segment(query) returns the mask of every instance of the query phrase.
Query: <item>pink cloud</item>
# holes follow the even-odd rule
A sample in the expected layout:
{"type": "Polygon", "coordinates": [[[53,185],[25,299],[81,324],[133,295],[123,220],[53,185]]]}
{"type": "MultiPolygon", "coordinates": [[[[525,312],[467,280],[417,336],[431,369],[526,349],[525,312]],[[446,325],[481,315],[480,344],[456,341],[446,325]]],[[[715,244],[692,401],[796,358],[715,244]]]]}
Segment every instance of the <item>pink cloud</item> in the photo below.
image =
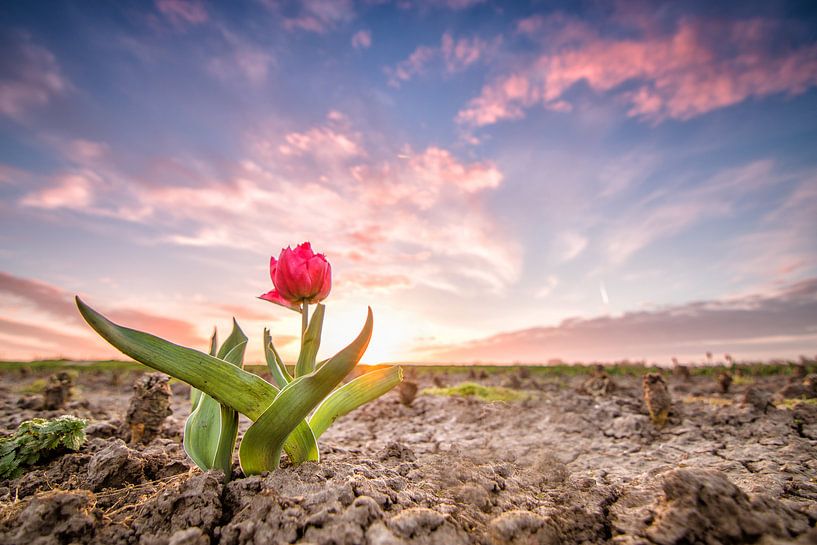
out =
{"type": "Polygon", "coordinates": [[[740,358],[796,357],[800,353],[812,353],[817,337],[817,278],[810,278],[774,291],[721,300],[697,302],[655,310],[628,313],[618,316],[567,319],[555,326],[537,327],[504,333],[457,345],[438,346],[418,353],[438,361],[481,362],[504,362],[519,361],[543,363],[555,358],[570,361],[610,361],[626,358],[645,358],[667,362],[674,356],[684,359],[691,358],[700,361],[707,350],[718,353],[729,352],[740,358]]]}
{"type": "Polygon", "coordinates": [[[208,71],[217,78],[230,82],[236,77],[242,78],[254,85],[261,85],[266,81],[270,70],[275,65],[275,60],[268,51],[253,44],[240,35],[221,27],[220,32],[226,45],[225,52],[210,59],[207,65],[208,71]]]}
{"type": "Polygon", "coordinates": [[[284,17],[283,24],[287,30],[303,30],[318,33],[323,33],[343,22],[347,22],[355,18],[355,14],[352,0],[304,0],[296,3],[284,3],[270,2],[269,5],[275,9],[279,9],[285,4],[293,4],[298,14],[290,17],[284,17]]]}
{"type": "Polygon", "coordinates": [[[334,160],[342,160],[362,155],[363,151],[357,142],[357,136],[343,133],[327,127],[312,128],[305,132],[294,132],[284,135],[284,143],[279,146],[278,150],[281,154],[289,156],[297,156],[307,154],[319,156],[334,160]]]}
{"type": "Polygon", "coordinates": [[[352,46],[356,49],[366,49],[370,47],[372,43],[372,33],[368,30],[360,30],[353,35],[351,42],[352,46]]]}
{"type": "Polygon", "coordinates": [[[486,0],[403,0],[397,5],[404,9],[418,9],[423,10],[436,9],[448,9],[454,11],[460,11],[468,9],[486,2],[486,0]]]}
{"type": "Polygon", "coordinates": [[[0,335],[7,337],[0,344],[0,358],[7,359],[14,358],[29,359],[33,357],[52,357],[56,356],[71,357],[114,357],[118,352],[111,347],[106,348],[103,342],[98,342],[89,336],[81,336],[35,323],[31,323],[0,317],[0,335]]]}
{"type": "Polygon", "coordinates": [[[420,46],[410,54],[408,58],[402,61],[392,68],[386,68],[386,73],[389,77],[389,84],[393,86],[399,86],[400,82],[407,81],[424,71],[426,65],[435,57],[436,53],[435,49],[427,46],[420,46]]]}
{"type": "Polygon", "coordinates": [[[185,24],[195,25],[203,23],[208,20],[208,13],[202,4],[196,0],[156,0],[156,6],[158,10],[172,22],[178,24],[185,24]]]}
{"type": "Polygon", "coordinates": [[[475,36],[455,38],[447,31],[442,37],[439,47],[418,46],[408,57],[393,67],[387,67],[385,71],[390,85],[397,86],[425,72],[429,64],[437,59],[441,60],[447,73],[453,73],[461,71],[480,61],[484,61],[491,57],[501,43],[501,38],[497,38],[487,41],[475,36]]]}
{"type": "Polygon", "coordinates": [[[35,43],[27,33],[11,33],[6,39],[4,55],[7,59],[3,77],[0,81],[0,114],[19,121],[32,109],[46,105],[55,97],[63,93],[69,88],[69,84],[61,72],[55,56],[47,49],[35,43]]]}
{"type": "Polygon", "coordinates": [[[309,239],[318,247],[332,248],[330,259],[349,275],[364,271],[370,275],[402,275],[410,277],[412,285],[421,284],[462,293],[470,289],[501,289],[515,278],[521,265],[518,243],[502,236],[500,228],[470,203],[461,201],[466,192],[453,185],[418,195],[398,179],[413,181],[408,166],[397,163],[366,173],[358,172],[358,178],[332,177],[318,183],[278,178],[256,165],[242,175],[240,180],[228,185],[220,184],[207,187],[152,190],[148,198],[154,203],[155,213],[166,220],[173,218],[181,231],[168,236],[165,241],[184,245],[242,248],[264,256],[283,239],[309,239]],[[453,214],[462,215],[455,224],[449,221],[453,214]],[[475,277],[473,281],[463,283],[464,276],[475,277]],[[411,275],[404,273],[411,262],[411,275]],[[190,231],[190,222],[199,226],[190,231]]]}
{"type": "Polygon", "coordinates": [[[452,37],[450,33],[445,33],[442,38],[440,49],[443,58],[448,72],[454,72],[462,70],[493,53],[500,43],[500,39],[498,38],[490,42],[483,40],[479,37],[463,38],[456,39],[452,37]]]}
{"type": "Polygon", "coordinates": [[[684,120],[749,99],[778,94],[797,95],[817,84],[817,46],[809,45],[773,51],[768,46],[770,39],[786,32],[781,23],[760,19],[726,22],[711,22],[694,19],[682,19],[670,33],[658,31],[657,26],[642,22],[637,37],[610,37],[584,23],[561,16],[547,18],[536,17],[519,21],[516,28],[519,32],[541,38],[543,52],[531,60],[520,60],[512,71],[493,79],[457,116],[458,122],[476,127],[523,117],[526,109],[539,105],[549,109],[563,111],[571,105],[566,93],[577,83],[584,82],[597,93],[611,93],[628,106],[627,115],[657,123],[668,118],[684,120]]]}
{"type": "MultiPolygon", "coordinates": [[[[240,248],[264,256],[283,240],[308,239],[334,249],[335,258],[348,265],[350,274],[365,273],[384,280],[406,275],[413,285],[422,284],[448,290],[456,289],[466,276],[472,289],[501,290],[519,274],[522,253],[517,242],[508,239],[492,217],[482,210],[482,195],[502,185],[503,173],[490,161],[463,160],[449,150],[435,145],[417,151],[407,146],[398,151],[385,145],[381,135],[362,132],[342,112],[330,111],[324,123],[298,130],[281,130],[274,121],[246,134],[245,148],[235,163],[222,165],[218,177],[183,168],[184,161],[168,161],[151,169],[149,179],[170,181],[146,184],[114,169],[102,170],[106,183],[94,184],[89,196],[79,191],[90,186],[75,180],[70,185],[57,175],[48,187],[25,196],[26,204],[51,210],[68,209],[88,214],[162,226],[156,242],[188,246],[240,248]],[[413,273],[405,274],[409,262],[413,273]]],[[[401,281],[382,284],[380,290],[402,289],[401,281]]]]}
{"type": "Polygon", "coordinates": [[[86,173],[84,174],[69,174],[58,176],[50,186],[26,195],[21,201],[22,205],[38,208],[51,209],[61,208],[76,209],[85,209],[91,206],[94,200],[93,187],[94,182],[93,174],[86,173]]]}
{"type": "MultiPolygon", "coordinates": [[[[75,327],[79,325],[80,335],[71,334],[72,343],[68,345],[83,350],[89,347],[88,341],[77,344],[76,339],[83,339],[82,333],[87,333],[84,338],[93,339],[95,335],[86,329],[73,300],[73,295],[58,287],[38,280],[20,277],[0,271],[0,295],[6,299],[6,303],[12,302],[15,316],[34,316],[38,313],[45,313],[59,322],[75,327]]],[[[127,326],[145,330],[187,346],[203,346],[204,341],[190,322],[135,308],[118,307],[112,308],[108,307],[103,309],[108,317],[127,326]]],[[[14,321],[18,328],[25,328],[28,336],[36,338],[47,338],[46,330],[39,330],[22,322],[14,321]]],[[[110,354],[102,340],[97,345],[103,347],[94,354],[110,354]]],[[[6,321],[6,333],[12,333],[13,321],[6,321]]]]}

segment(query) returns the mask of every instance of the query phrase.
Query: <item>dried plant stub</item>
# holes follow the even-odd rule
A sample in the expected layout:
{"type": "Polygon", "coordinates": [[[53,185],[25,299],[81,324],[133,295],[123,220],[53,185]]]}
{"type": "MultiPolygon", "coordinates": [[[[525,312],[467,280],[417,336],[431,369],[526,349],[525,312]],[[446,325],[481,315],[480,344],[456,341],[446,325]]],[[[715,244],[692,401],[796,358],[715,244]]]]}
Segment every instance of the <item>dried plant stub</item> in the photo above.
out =
{"type": "Polygon", "coordinates": [[[643,376],[642,382],[644,401],[649,413],[651,419],[654,425],[659,428],[664,426],[668,418],[669,412],[671,408],[671,398],[666,383],[661,375],[656,373],[650,373],[643,376]]]}
{"type": "Polygon", "coordinates": [[[134,383],[134,392],[126,416],[126,425],[130,434],[130,443],[148,443],[159,434],[166,417],[172,414],[170,403],[171,392],[169,384],[169,377],[159,373],[151,373],[143,376],[134,383]]]}
{"type": "Polygon", "coordinates": [[[402,381],[398,386],[398,392],[400,399],[401,403],[406,406],[411,406],[413,402],[417,395],[418,387],[417,383],[410,381],[402,381]]]}
{"type": "Polygon", "coordinates": [[[50,377],[43,394],[43,408],[47,410],[55,410],[63,408],[65,404],[70,398],[73,385],[73,380],[69,373],[65,372],[60,372],[50,377]]]}
{"type": "Polygon", "coordinates": [[[725,394],[728,393],[733,380],[732,376],[728,373],[722,371],[717,377],[717,381],[720,388],[721,392],[725,394]]]}

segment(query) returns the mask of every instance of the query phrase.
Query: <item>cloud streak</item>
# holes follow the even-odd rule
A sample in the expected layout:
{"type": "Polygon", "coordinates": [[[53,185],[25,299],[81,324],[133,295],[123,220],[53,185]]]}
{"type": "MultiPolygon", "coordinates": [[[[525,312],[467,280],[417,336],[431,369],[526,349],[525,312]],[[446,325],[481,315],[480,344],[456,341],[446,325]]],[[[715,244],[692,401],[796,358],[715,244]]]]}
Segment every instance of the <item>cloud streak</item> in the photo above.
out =
{"type": "MultiPolygon", "coordinates": [[[[52,323],[60,324],[64,328],[52,327],[45,327],[10,319],[4,319],[1,331],[7,334],[20,335],[51,346],[56,342],[66,341],[60,353],[64,355],[79,355],[110,354],[110,350],[104,346],[104,342],[92,343],[93,336],[85,325],[73,301],[73,296],[56,286],[36,280],[17,276],[0,271],[0,295],[13,310],[16,315],[28,313],[44,313],[52,323]],[[77,334],[66,331],[65,326],[74,331],[78,325],[85,334],[77,334]]],[[[190,346],[204,346],[204,340],[198,333],[194,325],[186,321],[159,315],[136,308],[119,307],[105,309],[105,315],[114,321],[138,329],[147,330],[172,340],[177,343],[190,346]]]]}
{"type": "Polygon", "coordinates": [[[66,92],[69,88],[69,84],[62,72],[54,54],[44,47],[36,43],[27,32],[4,32],[0,44],[6,58],[16,60],[12,62],[4,62],[0,64],[0,114],[19,121],[31,110],[47,105],[54,98],[66,92]]]}
{"type": "Polygon", "coordinates": [[[502,43],[501,36],[490,40],[486,40],[476,36],[455,38],[450,32],[446,32],[442,36],[439,46],[420,45],[405,59],[395,65],[384,70],[388,78],[388,84],[393,87],[397,87],[426,72],[431,64],[436,61],[441,62],[445,73],[452,74],[462,71],[480,62],[489,62],[502,43]]]}
{"type": "Polygon", "coordinates": [[[666,363],[674,356],[699,360],[704,352],[731,352],[738,358],[795,356],[801,353],[812,354],[817,344],[817,278],[810,278],[770,293],[762,293],[729,299],[693,303],[654,310],[626,313],[622,315],[585,319],[579,318],[567,319],[556,326],[532,328],[504,333],[457,345],[439,346],[423,353],[425,357],[438,361],[529,362],[546,362],[552,359],[571,361],[610,361],[624,358],[658,360],[666,363]]]}

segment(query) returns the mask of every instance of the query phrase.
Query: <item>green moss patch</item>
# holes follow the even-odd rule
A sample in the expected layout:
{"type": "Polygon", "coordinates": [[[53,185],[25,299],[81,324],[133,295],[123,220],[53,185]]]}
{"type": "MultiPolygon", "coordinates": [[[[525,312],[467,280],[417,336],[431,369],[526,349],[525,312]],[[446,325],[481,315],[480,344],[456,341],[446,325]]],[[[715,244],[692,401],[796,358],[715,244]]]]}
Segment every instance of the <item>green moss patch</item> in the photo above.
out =
{"type": "Polygon", "coordinates": [[[487,386],[471,382],[466,382],[458,385],[445,388],[427,388],[421,391],[422,395],[451,396],[475,398],[483,401],[490,402],[502,401],[505,402],[520,401],[530,398],[530,394],[526,392],[503,387],[487,386]]]}

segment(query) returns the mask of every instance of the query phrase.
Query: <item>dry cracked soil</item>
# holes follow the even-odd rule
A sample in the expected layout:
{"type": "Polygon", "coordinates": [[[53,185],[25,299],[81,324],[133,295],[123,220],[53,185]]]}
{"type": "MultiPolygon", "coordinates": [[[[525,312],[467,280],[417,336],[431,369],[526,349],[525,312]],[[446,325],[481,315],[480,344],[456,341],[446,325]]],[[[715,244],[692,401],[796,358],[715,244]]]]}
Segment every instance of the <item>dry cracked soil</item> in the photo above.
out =
{"type": "MultiPolygon", "coordinates": [[[[197,470],[181,448],[181,435],[188,408],[188,389],[182,384],[173,384],[170,415],[149,442],[126,442],[134,438],[125,421],[133,384],[140,374],[79,373],[73,397],[62,410],[45,410],[20,390],[37,377],[6,372],[0,385],[0,432],[9,433],[24,419],[71,414],[88,419],[88,439],[79,452],[60,455],[13,480],[0,481],[0,543],[33,545],[87,543],[157,545],[319,544],[356,545],[617,543],[622,544],[817,544],[817,407],[812,403],[786,404],[774,396],[793,381],[787,376],[759,377],[735,383],[726,395],[711,376],[667,377],[672,403],[665,426],[656,429],[643,402],[641,376],[613,377],[600,388],[582,387],[585,376],[536,378],[500,373],[482,377],[483,384],[505,384],[528,393],[528,400],[486,403],[477,399],[428,395],[421,390],[432,385],[431,375],[414,374],[421,391],[408,407],[395,391],[339,420],[320,440],[322,461],[294,467],[285,463],[274,473],[244,478],[236,464],[232,481],[223,485],[222,474],[197,470]]],[[[455,384],[468,380],[465,373],[434,374],[437,383],[455,384]]]]}

